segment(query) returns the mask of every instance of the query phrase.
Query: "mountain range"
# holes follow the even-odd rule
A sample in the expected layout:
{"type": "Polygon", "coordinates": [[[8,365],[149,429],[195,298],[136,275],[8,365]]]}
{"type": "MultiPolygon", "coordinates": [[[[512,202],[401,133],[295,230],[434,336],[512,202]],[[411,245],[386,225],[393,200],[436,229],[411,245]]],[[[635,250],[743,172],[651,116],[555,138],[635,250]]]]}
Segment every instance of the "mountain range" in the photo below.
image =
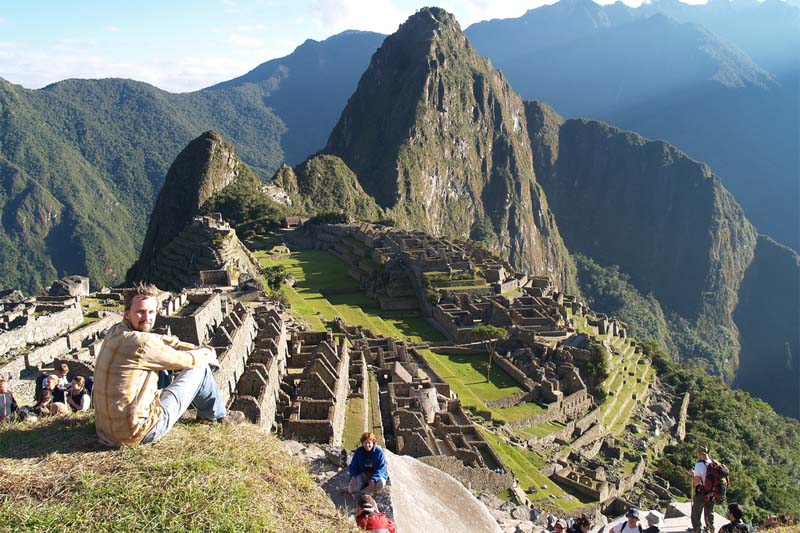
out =
{"type": "Polygon", "coordinates": [[[664,139],[694,158],[708,163],[723,180],[759,231],[799,251],[800,247],[800,162],[796,156],[800,140],[800,55],[800,9],[782,1],[718,1],[692,6],[673,0],[657,0],[633,9],[619,2],[601,7],[590,0],[564,0],[529,11],[519,18],[487,21],[474,24],[465,31],[477,50],[492,60],[523,98],[545,101],[565,117],[592,117],[650,137],[664,139]]]}

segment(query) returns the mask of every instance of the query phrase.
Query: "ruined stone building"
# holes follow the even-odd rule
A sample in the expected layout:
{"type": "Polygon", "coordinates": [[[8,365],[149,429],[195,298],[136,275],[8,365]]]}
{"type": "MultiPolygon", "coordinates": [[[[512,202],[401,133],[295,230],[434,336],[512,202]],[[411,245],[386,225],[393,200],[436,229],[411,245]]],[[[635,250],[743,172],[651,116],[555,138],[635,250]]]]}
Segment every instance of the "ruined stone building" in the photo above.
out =
{"type": "Polygon", "coordinates": [[[324,332],[293,332],[290,340],[286,366],[287,370],[282,383],[281,407],[282,431],[285,437],[307,442],[319,442],[341,446],[349,387],[349,374],[350,358],[347,340],[344,336],[336,337],[329,330],[324,332]]]}

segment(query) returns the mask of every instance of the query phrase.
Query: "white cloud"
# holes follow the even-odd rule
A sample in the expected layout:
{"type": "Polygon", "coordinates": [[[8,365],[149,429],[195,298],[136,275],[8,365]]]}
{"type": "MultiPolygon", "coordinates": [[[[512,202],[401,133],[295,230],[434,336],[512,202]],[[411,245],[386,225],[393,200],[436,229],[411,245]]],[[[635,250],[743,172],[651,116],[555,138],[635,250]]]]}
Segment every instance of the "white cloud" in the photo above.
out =
{"type": "Polygon", "coordinates": [[[106,25],[108,26],[104,26],[103,30],[106,32],[113,33],[117,33],[121,32],[121,28],[118,27],[113,25],[106,25]]]}
{"type": "Polygon", "coordinates": [[[368,30],[386,33],[393,33],[398,27],[411,13],[399,9],[389,0],[312,0],[311,17],[321,28],[326,34],[335,34],[349,29],[368,30]]]}
{"type": "Polygon", "coordinates": [[[243,35],[234,34],[228,37],[228,42],[237,46],[248,47],[264,47],[265,43],[262,39],[255,37],[251,37],[243,35]]]}
{"type": "Polygon", "coordinates": [[[241,48],[232,53],[221,52],[217,55],[203,56],[185,56],[151,60],[147,62],[116,60],[100,51],[72,51],[67,49],[35,51],[12,43],[0,42],[0,55],[3,65],[2,77],[13,83],[20,84],[28,88],[41,88],[54,82],[70,78],[98,79],[103,78],[127,78],[145,82],[170,92],[183,92],[194,91],[244,74],[265,60],[287,54],[285,50],[270,49],[264,46],[255,48],[241,48]]]}

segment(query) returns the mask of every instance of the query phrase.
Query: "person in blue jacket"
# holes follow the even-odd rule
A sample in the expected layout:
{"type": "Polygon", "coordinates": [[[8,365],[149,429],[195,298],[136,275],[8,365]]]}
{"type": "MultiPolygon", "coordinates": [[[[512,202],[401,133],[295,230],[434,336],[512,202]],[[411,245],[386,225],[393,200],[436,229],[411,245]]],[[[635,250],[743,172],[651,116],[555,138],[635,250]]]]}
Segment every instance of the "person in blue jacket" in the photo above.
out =
{"type": "Polygon", "coordinates": [[[360,439],[361,445],[355,451],[349,466],[350,479],[348,489],[351,494],[369,494],[383,490],[389,477],[384,453],[381,447],[377,445],[375,435],[370,432],[364,432],[360,439]]]}

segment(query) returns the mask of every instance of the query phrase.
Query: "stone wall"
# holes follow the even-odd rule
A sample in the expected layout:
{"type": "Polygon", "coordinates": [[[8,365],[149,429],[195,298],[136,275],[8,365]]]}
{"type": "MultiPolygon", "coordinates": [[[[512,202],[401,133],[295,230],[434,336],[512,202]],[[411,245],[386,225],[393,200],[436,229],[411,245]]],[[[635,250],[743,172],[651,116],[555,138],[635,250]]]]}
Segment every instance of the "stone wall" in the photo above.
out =
{"type": "Polygon", "coordinates": [[[11,330],[0,333],[0,356],[12,350],[18,349],[30,344],[39,344],[64,334],[78,326],[83,322],[83,315],[80,306],[76,305],[59,311],[29,318],[25,324],[11,330]]]}
{"type": "Polygon", "coordinates": [[[104,336],[107,330],[115,324],[121,321],[122,317],[116,314],[110,314],[97,321],[75,330],[67,335],[67,340],[69,349],[77,349],[104,336]]]}
{"type": "Polygon", "coordinates": [[[514,406],[529,399],[529,393],[525,391],[521,391],[510,396],[496,400],[484,400],[484,404],[489,408],[506,408],[514,406]]]}
{"type": "Polygon", "coordinates": [[[213,375],[219,387],[223,401],[227,405],[230,401],[235,391],[236,385],[244,372],[249,356],[253,349],[256,332],[256,325],[252,312],[241,304],[237,304],[233,311],[223,321],[219,328],[225,329],[226,337],[230,339],[229,344],[222,346],[216,345],[219,336],[215,334],[215,346],[217,350],[220,367],[213,375]]]}
{"type": "Polygon", "coordinates": [[[25,355],[25,366],[29,368],[34,367],[40,367],[67,353],[69,349],[68,337],[63,336],[46,345],[32,350],[25,355]]]}
{"type": "Polygon", "coordinates": [[[536,385],[534,381],[527,376],[508,359],[496,353],[494,353],[492,357],[493,362],[507,373],[524,389],[529,392],[533,390],[536,385]]]}
{"type": "Polygon", "coordinates": [[[247,362],[247,368],[239,380],[235,399],[230,408],[243,411],[249,420],[268,432],[273,431],[276,420],[277,407],[281,380],[286,372],[286,356],[288,351],[286,325],[277,311],[261,307],[254,310],[257,327],[254,349],[247,362]]]}
{"type": "Polygon", "coordinates": [[[222,299],[218,293],[200,293],[198,294],[189,294],[187,298],[189,303],[198,306],[193,312],[187,315],[165,316],[158,315],[155,327],[169,327],[172,335],[179,337],[183,341],[198,345],[203,344],[223,318],[222,299]]]}
{"type": "Polygon", "coordinates": [[[487,468],[476,468],[464,465],[463,461],[451,456],[431,455],[418,458],[420,461],[436,468],[450,475],[459,481],[470,490],[494,494],[509,489],[514,486],[514,476],[510,471],[500,474],[487,468]]]}

